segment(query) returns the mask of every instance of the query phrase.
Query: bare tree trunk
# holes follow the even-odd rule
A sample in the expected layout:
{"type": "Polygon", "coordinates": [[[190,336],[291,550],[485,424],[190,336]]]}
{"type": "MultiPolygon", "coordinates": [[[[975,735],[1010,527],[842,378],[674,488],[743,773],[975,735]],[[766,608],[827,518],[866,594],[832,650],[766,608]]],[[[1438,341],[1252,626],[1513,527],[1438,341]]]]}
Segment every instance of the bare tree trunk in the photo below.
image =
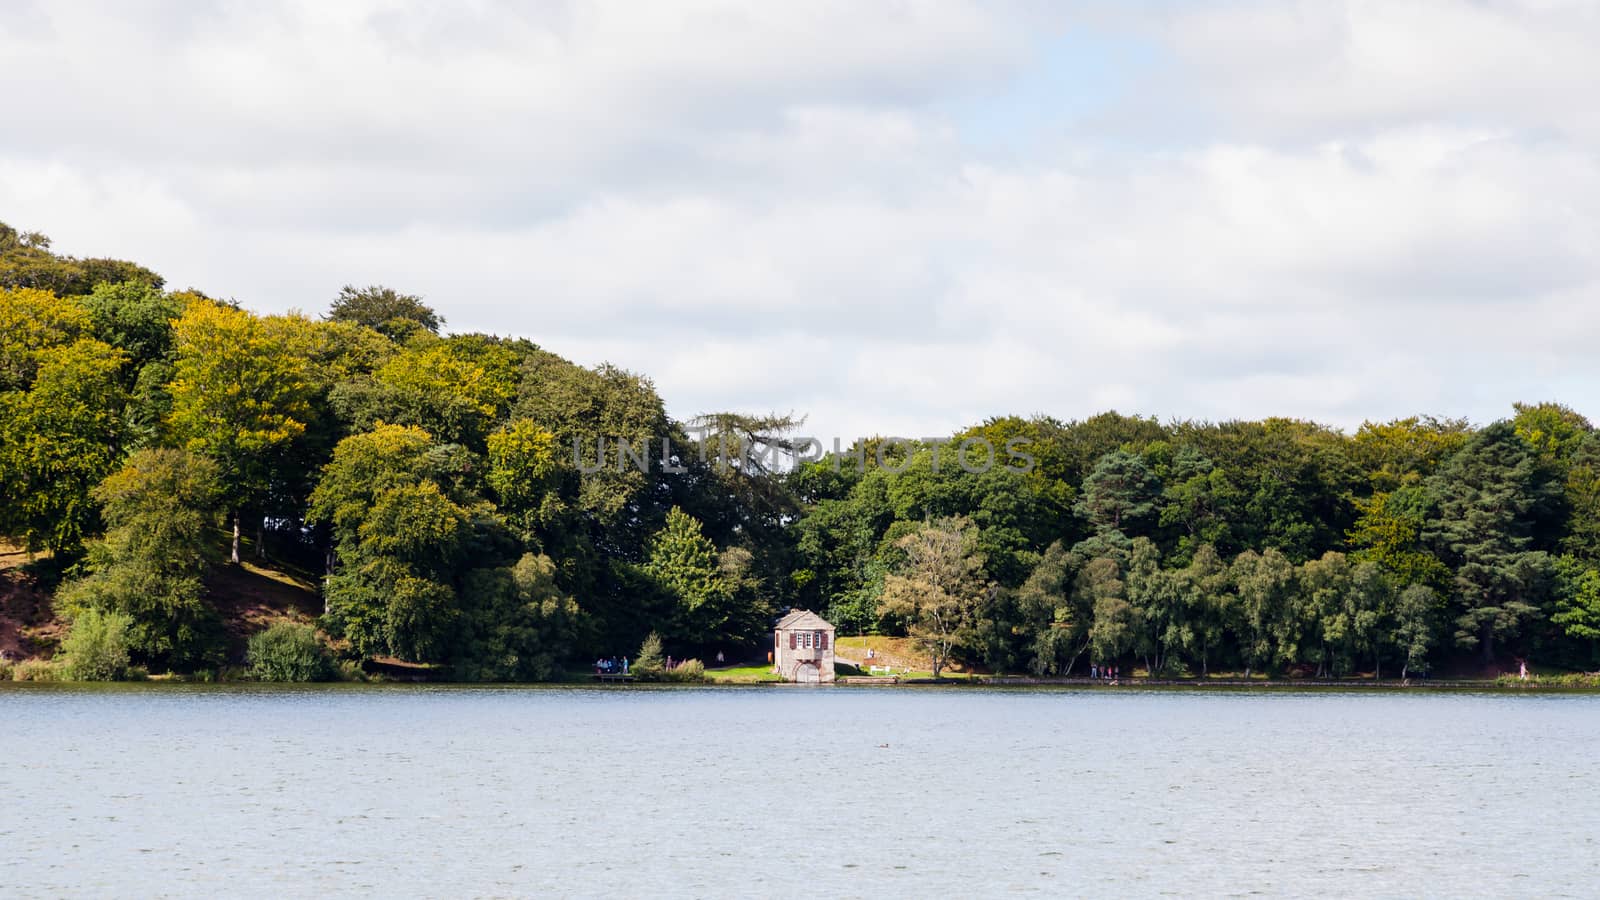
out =
{"type": "Polygon", "coordinates": [[[240,519],[239,514],[236,510],[233,517],[232,539],[231,554],[231,562],[235,564],[240,564],[241,560],[240,555],[240,519]]]}
{"type": "Polygon", "coordinates": [[[1084,643],[1073,654],[1065,668],[1065,673],[1070,676],[1075,667],[1077,661],[1088,648],[1090,644],[1089,640],[1085,639],[1084,643]]]}
{"type": "Polygon", "coordinates": [[[256,557],[263,560],[267,558],[265,541],[266,527],[266,517],[263,515],[258,525],[258,533],[256,549],[256,557]]]}

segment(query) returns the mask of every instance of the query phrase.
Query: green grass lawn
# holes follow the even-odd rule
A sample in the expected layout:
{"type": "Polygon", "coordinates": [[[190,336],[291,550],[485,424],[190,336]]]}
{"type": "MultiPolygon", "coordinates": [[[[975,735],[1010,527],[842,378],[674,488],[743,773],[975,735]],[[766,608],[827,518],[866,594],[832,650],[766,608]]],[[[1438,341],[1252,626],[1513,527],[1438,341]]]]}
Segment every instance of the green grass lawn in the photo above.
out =
{"type": "Polygon", "coordinates": [[[762,682],[779,682],[779,677],[772,670],[772,665],[765,663],[748,665],[706,669],[706,678],[720,682],[749,683],[762,682]]]}

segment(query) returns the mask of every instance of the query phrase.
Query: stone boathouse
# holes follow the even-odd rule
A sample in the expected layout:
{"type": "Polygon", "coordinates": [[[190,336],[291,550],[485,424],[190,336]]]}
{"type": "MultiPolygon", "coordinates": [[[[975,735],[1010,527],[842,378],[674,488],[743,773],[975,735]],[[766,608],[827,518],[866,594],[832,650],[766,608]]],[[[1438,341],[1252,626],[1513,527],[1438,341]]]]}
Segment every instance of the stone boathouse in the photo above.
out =
{"type": "Polygon", "coordinates": [[[816,614],[806,610],[794,610],[780,619],[775,627],[774,659],[777,672],[786,681],[804,683],[832,683],[835,679],[835,628],[816,614]]]}

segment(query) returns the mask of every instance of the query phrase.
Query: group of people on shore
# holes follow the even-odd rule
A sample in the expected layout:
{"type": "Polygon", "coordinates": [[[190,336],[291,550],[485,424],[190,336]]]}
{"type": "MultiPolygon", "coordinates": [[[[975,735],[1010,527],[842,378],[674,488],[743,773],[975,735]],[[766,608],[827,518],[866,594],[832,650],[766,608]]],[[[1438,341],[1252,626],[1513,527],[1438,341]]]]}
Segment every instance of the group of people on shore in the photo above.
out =
{"type": "Polygon", "coordinates": [[[1106,680],[1113,681],[1117,680],[1119,672],[1119,667],[1114,665],[1100,665],[1092,662],[1089,667],[1090,671],[1090,676],[1092,680],[1106,680]]]}
{"type": "Polygon", "coordinates": [[[629,674],[630,661],[626,655],[619,659],[615,657],[609,657],[597,659],[594,664],[595,675],[625,675],[629,674]]]}

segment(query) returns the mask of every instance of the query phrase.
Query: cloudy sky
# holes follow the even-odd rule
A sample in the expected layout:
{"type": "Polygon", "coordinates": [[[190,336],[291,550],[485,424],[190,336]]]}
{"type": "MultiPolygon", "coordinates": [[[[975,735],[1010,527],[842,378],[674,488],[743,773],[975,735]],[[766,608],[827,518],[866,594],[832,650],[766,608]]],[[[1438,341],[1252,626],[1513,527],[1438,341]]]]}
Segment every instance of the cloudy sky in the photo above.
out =
{"type": "Polygon", "coordinates": [[[245,2],[10,0],[0,6],[0,58],[9,74],[0,144],[0,221],[50,234],[61,252],[136,258],[169,278],[263,311],[322,311],[343,283],[380,283],[423,295],[458,329],[521,335],[581,363],[608,361],[651,375],[677,417],[717,409],[803,412],[816,435],[937,435],[1000,412],[1078,418],[1104,409],[1210,419],[1292,414],[1344,426],[1423,411],[1490,421],[1519,399],[1561,399],[1599,418],[1600,359],[1600,5],[1584,0],[1217,2],[721,2],[245,2]]]}

